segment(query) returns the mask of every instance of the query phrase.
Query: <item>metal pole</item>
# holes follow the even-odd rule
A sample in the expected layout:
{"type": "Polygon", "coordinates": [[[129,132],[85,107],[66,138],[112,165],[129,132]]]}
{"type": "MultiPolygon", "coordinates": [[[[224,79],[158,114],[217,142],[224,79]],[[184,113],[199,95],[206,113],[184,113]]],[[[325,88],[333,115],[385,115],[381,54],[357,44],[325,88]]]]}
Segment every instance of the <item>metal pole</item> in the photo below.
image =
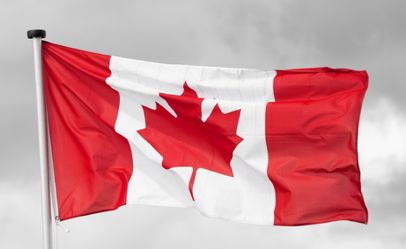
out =
{"type": "Polygon", "coordinates": [[[38,129],[39,153],[41,177],[42,214],[43,238],[44,249],[53,249],[52,238],[52,217],[50,205],[50,189],[49,178],[48,155],[47,130],[46,111],[44,102],[42,68],[42,38],[45,38],[46,34],[45,30],[29,30],[27,33],[28,38],[33,40],[34,60],[35,79],[36,91],[36,101],[37,113],[38,129]]]}

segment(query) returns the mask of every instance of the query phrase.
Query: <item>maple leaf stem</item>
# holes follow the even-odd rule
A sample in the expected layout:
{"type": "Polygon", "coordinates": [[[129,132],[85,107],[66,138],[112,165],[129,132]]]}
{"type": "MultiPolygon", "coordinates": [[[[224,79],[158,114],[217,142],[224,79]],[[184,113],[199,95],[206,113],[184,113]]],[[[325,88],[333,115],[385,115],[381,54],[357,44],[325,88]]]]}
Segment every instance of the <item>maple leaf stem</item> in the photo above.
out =
{"type": "Polygon", "coordinates": [[[196,173],[198,168],[197,167],[193,167],[193,169],[191,177],[189,183],[189,191],[194,202],[195,198],[194,200],[193,190],[193,187],[196,175],[196,173]]]}

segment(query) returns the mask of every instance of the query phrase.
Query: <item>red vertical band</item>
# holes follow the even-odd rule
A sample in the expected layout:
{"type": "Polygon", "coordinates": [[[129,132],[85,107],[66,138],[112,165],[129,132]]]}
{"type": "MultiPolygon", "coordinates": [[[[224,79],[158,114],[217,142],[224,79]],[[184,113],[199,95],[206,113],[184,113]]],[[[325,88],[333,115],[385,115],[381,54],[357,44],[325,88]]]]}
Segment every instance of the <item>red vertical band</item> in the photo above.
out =
{"type": "Polygon", "coordinates": [[[132,172],[132,158],[130,148],[127,140],[115,132],[114,128],[119,107],[119,93],[104,82],[111,73],[109,67],[110,56],[102,55],[69,48],[50,43],[43,42],[43,68],[45,95],[50,129],[59,214],[61,220],[108,210],[112,210],[126,203],[127,186],[132,172]]]}
{"type": "Polygon", "coordinates": [[[297,225],[319,223],[337,220],[348,220],[367,223],[367,211],[360,189],[360,178],[357,154],[357,135],[359,116],[362,102],[367,86],[368,78],[366,72],[343,69],[316,68],[310,69],[278,71],[274,83],[275,103],[268,103],[266,113],[266,131],[269,160],[268,174],[275,187],[276,193],[275,225],[297,225]]]}

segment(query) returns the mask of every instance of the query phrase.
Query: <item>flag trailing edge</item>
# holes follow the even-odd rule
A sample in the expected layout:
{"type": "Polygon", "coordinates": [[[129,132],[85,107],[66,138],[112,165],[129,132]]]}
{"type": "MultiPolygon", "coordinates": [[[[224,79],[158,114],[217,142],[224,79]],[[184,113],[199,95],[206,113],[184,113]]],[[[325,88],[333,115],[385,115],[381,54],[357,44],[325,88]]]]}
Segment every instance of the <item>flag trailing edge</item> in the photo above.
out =
{"type": "Polygon", "coordinates": [[[361,191],[357,147],[358,125],[362,101],[368,85],[367,72],[348,69],[314,68],[271,71],[163,64],[104,55],[43,42],[43,71],[45,94],[50,130],[59,218],[63,220],[118,208],[127,202],[176,207],[194,207],[204,215],[255,224],[302,225],[344,220],[366,223],[368,215],[361,191]]]}

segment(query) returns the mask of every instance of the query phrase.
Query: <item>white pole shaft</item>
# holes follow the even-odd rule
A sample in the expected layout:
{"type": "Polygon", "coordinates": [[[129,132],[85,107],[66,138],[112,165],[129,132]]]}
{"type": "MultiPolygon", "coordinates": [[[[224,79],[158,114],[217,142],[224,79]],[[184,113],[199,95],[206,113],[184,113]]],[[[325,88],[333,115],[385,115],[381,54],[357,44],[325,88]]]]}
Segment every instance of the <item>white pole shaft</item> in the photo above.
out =
{"type": "Polygon", "coordinates": [[[34,61],[36,96],[37,117],[38,125],[39,157],[40,161],[41,181],[42,210],[43,241],[44,245],[44,249],[53,249],[52,238],[52,224],[50,204],[50,188],[49,179],[48,156],[47,129],[46,114],[45,116],[46,111],[44,101],[42,67],[42,39],[39,37],[34,37],[33,39],[34,61]]]}

